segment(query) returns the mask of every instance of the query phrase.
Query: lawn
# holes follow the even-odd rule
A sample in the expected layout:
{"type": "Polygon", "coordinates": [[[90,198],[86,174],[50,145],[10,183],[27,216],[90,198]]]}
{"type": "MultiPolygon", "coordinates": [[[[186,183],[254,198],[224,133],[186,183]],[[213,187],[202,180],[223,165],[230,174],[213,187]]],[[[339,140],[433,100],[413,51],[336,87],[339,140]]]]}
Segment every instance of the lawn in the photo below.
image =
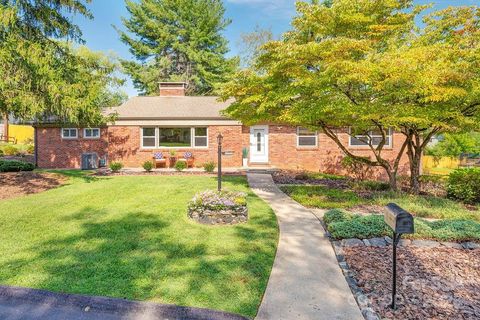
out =
{"type": "Polygon", "coordinates": [[[349,189],[339,189],[323,186],[302,186],[294,185],[292,186],[282,186],[281,189],[296,201],[307,207],[330,209],[338,208],[351,209],[361,205],[367,205],[384,206],[391,202],[395,202],[400,206],[418,217],[442,219],[464,219],[480,221],[480,207],[467,207],[463,204],[449,199],[431,196],[412,195],[404,193],[386,192],[371,192],[366,196],[360,192],[349,189]]]}
{"type": "Polygon", "coordinates": [[[66,172],[71,177],[67,185],[41,193],[0,202],[0,284],[38,288],[61,292],[106,296],[210,308],[238,313],[250,317],[255,316],[267,283],[273,262],[278,238],[278,228],[273,211],[248,189],[245,178],[240,177],[225,177],[224,188],[249,192],[248,201],[250,220],[246,225],[215,227],[199,225],[189,220],[186,214],[187,203],[196,192],[216,187],[216,179],[204,176],[124,176],[100,178],[87,177],[77,171],[66,172]]]}

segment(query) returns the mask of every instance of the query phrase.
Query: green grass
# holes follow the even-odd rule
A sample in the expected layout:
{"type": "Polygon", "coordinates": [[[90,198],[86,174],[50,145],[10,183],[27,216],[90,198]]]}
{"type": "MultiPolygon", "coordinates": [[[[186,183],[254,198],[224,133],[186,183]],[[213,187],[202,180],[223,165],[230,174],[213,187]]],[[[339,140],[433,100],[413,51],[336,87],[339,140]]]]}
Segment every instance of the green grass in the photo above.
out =
{"type": "Polygon", "coordinates": [[[61,292],[106,296],[217,309],[254,317],[265,289],[274,259],[278,236],[278,227],[272,210],[248,189],[243,177],[227,177],[224,183],[225,188],[248,192],[249,222],[241,225],[217,227],[199,225],[187,218],[186,205],[196,192],[216,187],[216,180],[210,177],[150,176],[89,177],[78,171],[61,171],[70,178],[67,185],[42,193],[0,202],[0,284],[38,288],[61,292]]]}
{"type": "Polygon", "coordinates": [[[387,192],[376,192],[372,193],[372,197],[364,197],[352,190],[344,190],[319,186],[282,186],[281,189],[296,201],[307,207],[330,209],[340,208],[347,209],[360,205],[373,205],[384,206],[393,201],[406,210],[418,217],[441,219],[465,219],[469,220],[480,221],[480,206],[467,208],[464,204],[448,199],[430,196],[420,196],[403,193],[387,192]]]}
{"type": "MultiPolygon", "coordinates": [[[[363,239],[376,237],[391,236],[392,230],[385,224],[383,215],[376,215],[360,216],[335,209],[327,212],[324,217],[324,221],[327,225],[328,230],[334,239],[340,240],[341,239],[356,238],[363,239]]],[[[480,223],[475,221],[467,220],[454,220],[426,221],[419,218],[415,218],[415,233],[410,235],[404,235],[405,238],[416,239],[429,239],[443,241],[480,241],[480,223]]]]}

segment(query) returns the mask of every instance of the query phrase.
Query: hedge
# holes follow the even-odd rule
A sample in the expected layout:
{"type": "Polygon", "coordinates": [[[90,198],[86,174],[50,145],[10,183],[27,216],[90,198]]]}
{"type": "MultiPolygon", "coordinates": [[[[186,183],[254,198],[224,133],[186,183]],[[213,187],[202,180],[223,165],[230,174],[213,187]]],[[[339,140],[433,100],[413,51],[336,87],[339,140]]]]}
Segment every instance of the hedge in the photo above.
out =
{"type": "MultiPolygon", "coordinates": [[[[339,209],[334,209],[325,213],[324,220],[328,230],[333,238],[337,240],[343,239],[354,238],[364,239],[376,237],[391,236],[392,232],[390,228],[385,224],[383,215],[372,215],[362,216],[357,214],[353,214],[339,209]]],[[[419,218],[415,218],[415,233],[412,235],[404,235],[405,238],[418,239],[429,239],[443,241],[480,241],[480,223],[472,220],[440,220],[431,222],[419,218]]]]}
{"type": "Polygon", "coordinates": [[[0,160],[0,172],[10,172],[29,171],[33,171],[35,166],[31,163],[24,162],[15,160],[0,160]]]}

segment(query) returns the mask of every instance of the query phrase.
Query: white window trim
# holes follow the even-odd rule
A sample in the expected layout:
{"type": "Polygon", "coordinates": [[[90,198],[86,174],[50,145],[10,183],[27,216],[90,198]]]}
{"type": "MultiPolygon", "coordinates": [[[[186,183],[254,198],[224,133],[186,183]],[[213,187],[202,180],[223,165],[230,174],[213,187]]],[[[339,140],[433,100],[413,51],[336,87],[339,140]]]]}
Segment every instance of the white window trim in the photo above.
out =
{"type": "MultiPolygon", "coordinates": [[[[152,127],[147,126],[143,127],[140,127],[140,144],[142,149],[148,149],[150,150],[157,149],[158,141],[158,127],[152,127]],[[155,129],[155,145],[152,147],[143,145],[144,138],[143,133],[143,129],[149,129],[147,128],[151,128],[155,129]]],[[[153,136],[146,136],[150,138],[153,136]]]]}
{"type": "MultiPolygon", "coordinates": [[[[179,150],[200,149],[209,149],[209,127],[207,126],[160,126],[155,127],[153,126],[141,126],[140,129],[140,143],[141,149],[153,150],[154,149],[168,149],[166,150],[173,149],[179,150]],[[190,141],[190,146],[187,147],[183,146],[176,147],[168,146],[161,146],[159,139],[159,132],[160,128],[189,128],[191,132],[190,141]],[[147,147],[143,145],[143,128],[155,128],[155,147],[147,147]],[[207,139],[207,146],[195,146],[195,128],[206,128],[207,132],[206,141],[207,139]]],[[[198,137],[203,137],[202,135],[198,137]]]]}
{"type": "MultiPolygon", "coordinates": [[[[351,148],[359,148],[363,149],[366,148],[370,148],[370,146],[368,144],[364,145],[352,145],[352,138],[355,138],[351,135],[352,129],[353,128],[349,127],[348,147],[351,148]]],[[[386,136],[389,137],[389,143],[384,145],[384,147],[388,148],[392,148],[393,144],[393,131],[390,127],[386,136]]],[[[372,138],[377,137],[383,137],[380,135],[371,135],[372,138]]],[[[375,147],[379,145],[371,145],[375,147]]],[[[362,135],[356,135],[359,136],[364,136],[362,135]]]]}
{"type": "Polygon", "coordinates": [[[61,128],[61,135],[62,139],[78,139],[78,128],[61,128]],[[75,130],[76,134],[74,137],[65,137],[64,134],[64,130],[75,130]]]}
{"type": "MultiPolygon", "coordinates": [[[[299,132],[301,128],[305,129],[307,128],[303,127],[297,126],[296,135],[296,144],[297,148],[314,148],[318,147],[318,130],[317,132],[316,130],[314,135],[311,135],[311,137],[315,136],[315,145],[310,145],[304,146],[306,145],[300,145],[299,141],[301,137],[299,133],[299,132]]],[[[306,137],[304,136],[302,136],[302,137],[306,137]]]]}
{"type": "Polygon", "coordinates": [[[192,135],[191,133],[192,144],[193,148],[198,149],[207,149],[209,146],[209,127],[207,126],[196,126],[191,128],[192,135]],[[206,136],[198,136],[201,137],[206,137],[206,142],[207,142],[206,146],[196,146],[195,143],[195,139],[196,135],[195,134],[195,129],[198,128],[206,128],[206,136]]]}
{"type": "Polygon", "coordinates": [[[83,131],[83,138],[86,139],[100,139],[101,135],[101,129],[99,128],[84,128],[83,131]],[[86,135],[86,131],[88,130],[92,130],[93,133],[93,130],[98,130],[98,136],[94,136],[88,137],[86,135]]]}

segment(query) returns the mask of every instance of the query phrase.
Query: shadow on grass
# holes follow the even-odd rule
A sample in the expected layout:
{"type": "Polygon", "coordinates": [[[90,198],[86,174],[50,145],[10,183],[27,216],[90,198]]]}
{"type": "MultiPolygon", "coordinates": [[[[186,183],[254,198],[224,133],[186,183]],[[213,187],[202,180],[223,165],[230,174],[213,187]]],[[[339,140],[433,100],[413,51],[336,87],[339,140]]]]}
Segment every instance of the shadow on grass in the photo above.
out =
{"type": "Polygon", "coordinates": [[[29,286],[59,292],[115,297],[136,300],[147,300],[181,305],[221,309],[251,317],[255,316],[273,263],[274,241],[269,241],[264,245],[251,243],[263,237],[274,237],[271,226],[276,223],[267,216],[252,219],[251,225],[235,226],[236,241],[251,245],[239,245],[234,252],[218,252],[219,248],[208,246],[201,238],[194,241],[183,240],[181,236],[172,236],[171,224],[159,215],[132,211],[113,219],[106,220],[107,211],[87,206],[60,221],[65,224],[80,222],[80,227],[64,236],[51,237],[28,248],[28,258],[9,259],[0,266],[0,282],[17,285],[20,279],[29,286]],[[258,226],[265,226],[266,231],[259,230],[258,226]]]}

